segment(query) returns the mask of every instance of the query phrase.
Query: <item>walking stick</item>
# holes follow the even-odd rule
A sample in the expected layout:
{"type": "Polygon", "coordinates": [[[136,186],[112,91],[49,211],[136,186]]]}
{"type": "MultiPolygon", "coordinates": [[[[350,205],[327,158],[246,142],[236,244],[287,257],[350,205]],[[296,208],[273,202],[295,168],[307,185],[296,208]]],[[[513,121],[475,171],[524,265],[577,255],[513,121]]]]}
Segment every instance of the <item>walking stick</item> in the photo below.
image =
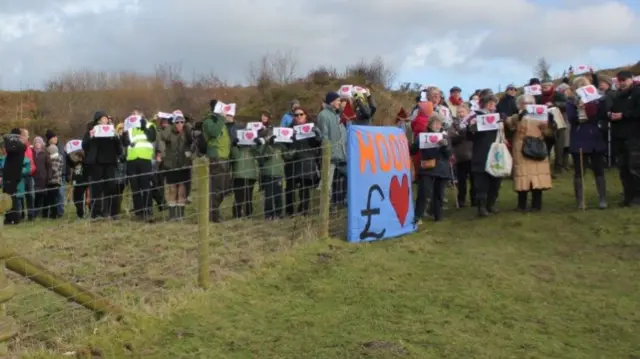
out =
{"type": "Polygon", "coordinates": [[[580,176],[582,192],[581,201],[581,205],[583,212],[586,208],[585,200],[584,181],[584,165],[583,152],[581,148],[580,148],[579,152],[580,162],[580,176]]]}

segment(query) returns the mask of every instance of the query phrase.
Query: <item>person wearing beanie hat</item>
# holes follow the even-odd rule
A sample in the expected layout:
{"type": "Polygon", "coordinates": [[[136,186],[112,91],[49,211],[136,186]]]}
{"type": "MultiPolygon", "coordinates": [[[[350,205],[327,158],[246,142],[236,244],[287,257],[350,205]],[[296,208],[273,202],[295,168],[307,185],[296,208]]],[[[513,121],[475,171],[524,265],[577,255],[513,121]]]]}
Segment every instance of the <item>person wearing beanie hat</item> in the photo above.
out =
{"type": "Polygon", "coordinates": [[[536,85],[540,85],[541,83],[540,79],[536,78],[531,78],[529,81],[529,86],[536,85]]]}
{"type": "MultiPolygon", "coordinates": [[[[469,121],[469,125],[467,133],[469,140],[473,142],[473,153],[471,161],[471,170],[473,174],[477,207],[479,217],[485,217],[491,214],[497,213],[496,203],[501,185],[502,179],[488,174],[485,169],[491,146],[495,142],[500,131],[499,130],[477,131],[477,124],[475,118],[469,121]]],[[[485,90],[485,95],[480,98],[479,104],[480,108],[475,112],[477,116],[487,115],[496,112],[498,99],[492,94],[488,94],[485,90]]]]}
{"type": "Polygon", "coordinates": [[[297,108],[301,106],[299,101],[295,99],[289,103],[289,107],[287,112],[282,116],[280,123],[280,127],[290,127],[293,121],[293,111],[297,108]]]}
{"type": "Polygon", "coordinates": [[[55,134],[53,130],[49,129],[48,128],[45,135],[47,144],[53,144],[57,145],[58,141],[57,135],[55,134]]]}
{"type": "MultiPolygon", "coordinates": [[[[346,127],[341,124],[340,114],[341,102],[339,94],[335,92],[329,92],[325,97],[323,107],[317,116],[317,126],[321,133],[322,138],[330,144],[332,149],[331,154],[331,163],[327,178],[321,178],[321,181],[329,181],[329,202],[333,197],[333,182],[335,171],[337,166],[344,166],[346,163],[346,127]]],[[[287,202],[287,213],[289,214],[291,208],[287,202]]]]}

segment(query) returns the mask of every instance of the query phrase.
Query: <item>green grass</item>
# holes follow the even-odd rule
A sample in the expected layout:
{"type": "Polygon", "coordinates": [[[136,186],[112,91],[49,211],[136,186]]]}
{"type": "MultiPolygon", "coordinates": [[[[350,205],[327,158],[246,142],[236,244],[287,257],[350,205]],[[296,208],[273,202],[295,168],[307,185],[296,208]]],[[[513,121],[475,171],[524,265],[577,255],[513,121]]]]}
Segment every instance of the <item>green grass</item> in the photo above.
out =
{"type": "MultiPolygon", "coordinates": [[[[122,222],[105,234],[106,224],[64,224],[63,229],[76,231],[66,239],[66,249],[60,249],[61,239],[28,242],[25,237],[45,230],[36,225],[9,240],[30,256],[39,258],[67,278],[75,274],[87,287],[100,288],[112,299],[139,313],[118,324],[109,319],[91,323],[88,313],[58,299],[31,284],[21,283],[23,302],[16,298],[9,309],[23,324],[46,314],[59,314],[43,322],[39,336],[25,336],[24,345],[14,344],[28,358],[62,358],[65,351],[96,354],[106,358],[473,358],[582,358],[625,359],[640,358],[640,230],[637,209],[615,208],[619,189],[616,173],[609,173],[611,210],[577,211],[572,195],[571,178],[567,175],[554,182],[555,189],[545,193],[543,213],[521,214],[510,211],[516,204],[509,180],[504,182],[499,203],[503,213],[479,221],[473,209],[447,210],[444,223],[426,221],[419,233],[399,239],[356,245],[337,240],[314,241],[311,220],[299,226],[290,221],[267,224],[261,221],[237,222],[212,227],[214,286],[206,292],[195,289],[195,245],[189,225],[156,224],[154,228],[122,222]],[[54,318],[71,323],[65,326],[54,318]]],[[[595,209],[596,199],[592,177],[586,177],[587,201],[595,209]]]]}

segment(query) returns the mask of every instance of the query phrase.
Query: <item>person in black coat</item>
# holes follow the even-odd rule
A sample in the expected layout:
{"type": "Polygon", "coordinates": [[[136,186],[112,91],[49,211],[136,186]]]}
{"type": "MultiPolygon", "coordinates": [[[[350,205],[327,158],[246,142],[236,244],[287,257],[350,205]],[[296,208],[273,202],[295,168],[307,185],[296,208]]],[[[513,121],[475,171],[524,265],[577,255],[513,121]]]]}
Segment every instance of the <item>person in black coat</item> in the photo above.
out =
{"type": "MultiPolygon", "coordinates": [[[[299,199],[298,212],[306,216],[309,212],[311,194],[311,190],[316,187],[319,182],[319,176],[318,159],[321,155],[322,135],[319,128],[314,126],[313,131],[314,137],[300,139],[294,134],[293,141],[288,147],[285,159],[291,164],[291,172],[294,188],[286,188],[286,192],[293,192],[297,187],[299,199]]],[[[294,119],[291,128],[308,123],[308,113],[303,108],[297,108],[294,112],[294,119]]]]}
{"type": "Polygon", "coordinates": [[[618,165],[623,189],[623,199],[622,206],[630,206],[636,203],[637,197],[640,192],[640,86],[633,84],[632,73],[629,71],[620,71],[617,75],[619,89],[611,104],[608,114],[608,117],[611,122],[611,131],[618,165]]]}
{"type": "MultiPolygon", "coordinates": [[[[467,138],[473,142],[473,153],[471,163],[471,170],[474,177],[474,181],[476,200],[478,211],[478,216],[485,217],[492,213],[498,212],[495,206],[498,197],[502,179],[488,174],[485,169],[491,145],[496,141],[499,130],[483,131],[478,131],[477,127],[476,118],[470,120],[470,125],[467,132],[467,138]]],[[[480,111],[475,111],[477,116],[485,115],[496,112],[496,108],[498,100],[492,93],[481,97],[479,101],[480,111]]]]}
{"type": "Polygon", "coordinates": [[[108,216],[106,217],[111,217],[111,205],[112,197],[117,194],[117,190],[115,181],[118,159],[123,154],[123,150],[120,140],[117,136],[109,138],[98,138],[94,137],[94,128],[98,125],[109,125],[109,119],[105,112],[99,111],[94,114],[94,120],[88,124],[86,133],[83,138],[82,147],[85,154],[85,163],[89,169],[89,173],[91,186],[91,219],[108,216]]]}
{"type": "Polygon", "coordinates": [[[450,159],[452,152],[447,136],[444,132],[443,125],[445,121],[444,117],[439,114],[432,114],[429,118],[427,133],[444,133],[443,138],[438,143],[437,147],[422,149],[420,147],[420,136],[416,133],[415,140],[410,149],[410,153],[413,155],[420,152],[420,168],[417,169],[416,175],[417,189],[418,191],[415,204],[415,208],[414,223],[419,225],[426,209],[427,203],[430,199],[431,207],[431,213],[435,221],[441,221],[443,218],[443,208],[445,191],[447,184],[451,177],[450,159]]]}
{"type": "Polygon", "coordinates": [[[11,196],[12,206],[10,210],[5,215],[4,224],[8,225],[19,224],[21,220],[22,204],[21,199],[16,196],[19,184],[23,177],[23,173],[26,145],[21,137],[21,130],[17,128],[11,131],[8,135],[3,136],[3,144],[5,151],[4,163],[2,169],[2,192],[11,196]]]}

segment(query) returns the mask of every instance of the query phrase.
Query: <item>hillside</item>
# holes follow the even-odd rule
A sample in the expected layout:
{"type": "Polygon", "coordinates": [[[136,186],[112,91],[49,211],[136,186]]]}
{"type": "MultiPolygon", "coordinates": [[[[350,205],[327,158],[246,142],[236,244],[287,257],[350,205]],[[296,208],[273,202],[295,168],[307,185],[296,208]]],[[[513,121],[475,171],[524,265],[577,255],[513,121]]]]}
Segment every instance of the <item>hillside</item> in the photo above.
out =
{"type": "MultiPolygon", "coordinates": [[[[209,99],[216,98],[229,103],[238,103],[238,116],[240,120],[253,118],[262,110],[270,110],[277,119],[286,109],[288,102],[295,98],[313,113],[319,107],[326,92],[337,90],[340,85],[349,83],[369,86],[375,94],[379,109],[376,119],[377,124],[392,124],[400,107],[411,107],[415,96],[415,86],[402,86],[400,90],[390,90],[390,85],[393,81],[393,72],[379,59],[349,66],[341,73],[331,67],[321,67],[312,71],[304,78],[295,78],[291,75],[295,67],[293,62],[286,58],[272,58],[264,57],[250,72],[252,87],[228,86],[213,75],[188,82],[179,76],[176,69],[159,66],[153,75],[145,75],[130,73],[101,73],[86,71],[65,73],[48,82],[44,91],[0,92],[0,132],[4,133],[15,127],[27,127],[34,133],[42,133],[50,127],[65,137],[80,136],[95,110],[104,110],[118,118],[122,118],[135,107],[140,107],[148,113],[152,113],[180,108],[186,113],[197,117],[206,110],[209,99]]],[[[632,66],[607,69],[598,72],[610,76],[624,68],[630,69],[636,74],[640,74],[640,63],[632,66]]]]}

